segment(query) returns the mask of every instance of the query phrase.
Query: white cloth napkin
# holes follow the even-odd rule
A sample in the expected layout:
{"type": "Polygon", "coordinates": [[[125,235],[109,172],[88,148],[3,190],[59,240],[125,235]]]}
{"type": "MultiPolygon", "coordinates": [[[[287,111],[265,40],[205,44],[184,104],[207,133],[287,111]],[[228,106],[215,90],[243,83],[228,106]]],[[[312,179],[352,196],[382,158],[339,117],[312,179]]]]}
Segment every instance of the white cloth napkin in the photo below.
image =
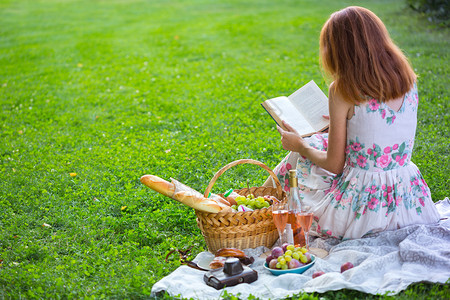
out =
{"type": "MultiPolygon", "coordinates": [[[[258,280],[250,284],[245,283],[225,288],[228,293],[245,298],[251,295],[264,299],[281,299],[302,292],[324,292],[332,290],[347,289],[357,290],[371,294],[396,294],[405,289],[411,284],[415,282],[425,281],[437,283],[445,283],[450,277],[450,200],[447,198],[436,203],[437,208],[442,218],[439,224],[431,225],[415,225],[392,231],[388,231],[372,235],[364,238],[340,242],[333,239],[315,239],[311,246],[324,249],[330,252],[324,259],[318,258],[313,266],[302,274],[286,274],[278,276],[274,276],[262,266],[266,260],[258,256],[269,249],[262,247],[245,250],[246,254],[257,258],[251,267],[258,272],[258,280]],[[340,266],[347,261],[352,262],[355,267],[340,274],[340,266]],[[325,274],[312,280],[312,275],[316,270],[323,270],[325,274]]],[[[223,292],[206,285],[203,280],[204,271],[195,270],[186,266],[182,266],[156,283],[152,288],[152,295],[155,296],[164,291],[173,296],[198,299],[218,299],[223,292]]],[[[213,254],[208,252],[201,252],[194,261],[200,261],[213,254]]]]}

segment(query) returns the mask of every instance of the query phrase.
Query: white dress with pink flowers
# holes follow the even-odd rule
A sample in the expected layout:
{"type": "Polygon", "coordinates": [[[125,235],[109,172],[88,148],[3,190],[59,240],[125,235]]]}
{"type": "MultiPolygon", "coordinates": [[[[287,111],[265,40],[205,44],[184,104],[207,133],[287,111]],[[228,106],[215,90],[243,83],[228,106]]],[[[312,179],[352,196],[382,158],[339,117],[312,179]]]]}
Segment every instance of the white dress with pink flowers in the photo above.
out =
{"type": "MultiPolygon", "coordinates": [[[[342,173],[336,175],[317,166],[295,152],[291,152],[274,170],[286,190],[288,190],[288,170],[296,167],[301,195],[305,207],[309,206],[315,217],[311,231],[315,235],[328,236],[344,239],[360,238],[367,234],[388,230],[392,230],[414,224],[426,224],[439,222],[439,215],[431,198],[430,191],[420,172],[411,159],[417,122],[418,93],[415,85],[405,96],[401,108],[396,112],[386,104],[373,99],[356,106],[354,114],[347,124],[346,164],[342,173]]],[[[327,151],[328,134],[316,134],[306,139],[311,146],[322,151],[327,151]]]]}

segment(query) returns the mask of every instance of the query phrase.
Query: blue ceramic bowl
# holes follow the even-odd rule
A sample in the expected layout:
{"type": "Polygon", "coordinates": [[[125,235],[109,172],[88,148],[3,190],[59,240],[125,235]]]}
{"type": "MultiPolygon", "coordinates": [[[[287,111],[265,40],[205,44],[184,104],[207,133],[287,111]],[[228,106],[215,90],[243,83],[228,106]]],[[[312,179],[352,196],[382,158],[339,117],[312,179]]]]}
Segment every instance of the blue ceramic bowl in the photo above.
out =
{"type": "Polygon", "coordinates": [[[277,276],[279,275],[291,273],[300,274],[304,272],[310,268],[315,262],[316,259],[314,255],[311,255],[311,262],[308,264],[304,266],[298,268],[292,269],[283,270],[279,269],[273,269],[269,268],[267,263],[264,263],[264,268],[270,271],[273,275],[277,276]]]}

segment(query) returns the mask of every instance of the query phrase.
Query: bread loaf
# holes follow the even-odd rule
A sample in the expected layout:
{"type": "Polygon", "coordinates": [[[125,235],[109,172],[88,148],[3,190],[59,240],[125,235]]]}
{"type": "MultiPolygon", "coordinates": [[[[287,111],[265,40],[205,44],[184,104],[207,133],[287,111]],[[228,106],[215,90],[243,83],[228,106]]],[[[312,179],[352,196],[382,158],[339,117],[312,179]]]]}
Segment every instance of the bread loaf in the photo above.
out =
{"type": "Polygon", "coordinates": [[[198,210],[207,212],[216,213],[223,211],[231,211],[231,207],[230,207],[225,204],[219,203],[209,198],[205,198],[202,194],[195,190],[183,184],[172,178],[171,177],[172,182],[175,186],[175,191],[172,198],[180,202],[193,208],[198,210]]]}
{"type": "Polygon", "coordinates": [[[193,208],[201,211],[213,213],[224,212],[230,212],[232,211],[230,206],[221,202],[217,202],[209,198],[205,198],[202,194],[172,178],[171,177],[172,182],[169,182],[155,175],[145,175],[140,178],[140,180],[143,184],[156,191],[193,208]]]}
{"type": "Polygon", "coordinates": [[[212,195],[207,199],[210,199],[218,203],[221,203],[228,206],[231,206],[230,202],[225,199],[222,197],[218,195],[214,194],[212,195]]]}
{"type": "Polygon", "coordinates": [[[242,250],[235,248],[222,248],[218,250],[217,250],[215,254],[216,257],[234,257],[239,258],[244,257],[246,256],[244,252],[242,250]]]}
{"type": "Polygon", "coordinates": [[[222,209],[220,210],[223,212],[231,212],[232,210],[230,205],[227,201],[226,204],[224,202],[218,201],[213,199],[212,201],[216,202],[222,209]]]}
{"type": "Polygon", "coordinates": [[[140,178],[141,183],[162,194],[169,197],[172,197],[175,191],[175,186],[174,184],[163,179],[157,176],[151,175],[145,175],[140,178]]]}
{"type": "MultiPolygon", "coordinates": [[[[249,257],[245,255],[245,254],[242,250],[234,248],[223,248],[218,250],[215,254],[215,258],[212,262],[216,267],[220,267],[220,263],[222,259],[223,258],[234,257],[239,259],[242,264],[246,265],[250,265],[256,260],[252,257],[249,257]]],[[[211,265],[210,263],[210,268],[214,268],[211,265]]]]}

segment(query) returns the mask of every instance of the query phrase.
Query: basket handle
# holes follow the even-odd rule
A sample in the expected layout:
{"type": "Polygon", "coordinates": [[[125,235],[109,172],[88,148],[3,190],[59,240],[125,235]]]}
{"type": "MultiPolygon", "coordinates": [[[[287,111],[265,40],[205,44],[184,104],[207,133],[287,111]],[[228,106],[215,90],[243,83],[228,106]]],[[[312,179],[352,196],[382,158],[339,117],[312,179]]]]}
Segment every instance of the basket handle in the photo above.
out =
{"type": "Polygon", "coordinates": [[[276,185],[277,193],[281,198],[282,194],[282,187],[276,175],[271,169],[261,162],[251,159],[241,159],[232,162],[226,165],[219,170],[214,176],[209,183],[207,188],[204,194],[204,197],[207,198],[212,189],[213,186],[218,178],[227,170],[234,166],[241,164],[245,164],[245,163],[258,165],[264,169],[269,172],[270,176],[274,179],[276,185]]]}

